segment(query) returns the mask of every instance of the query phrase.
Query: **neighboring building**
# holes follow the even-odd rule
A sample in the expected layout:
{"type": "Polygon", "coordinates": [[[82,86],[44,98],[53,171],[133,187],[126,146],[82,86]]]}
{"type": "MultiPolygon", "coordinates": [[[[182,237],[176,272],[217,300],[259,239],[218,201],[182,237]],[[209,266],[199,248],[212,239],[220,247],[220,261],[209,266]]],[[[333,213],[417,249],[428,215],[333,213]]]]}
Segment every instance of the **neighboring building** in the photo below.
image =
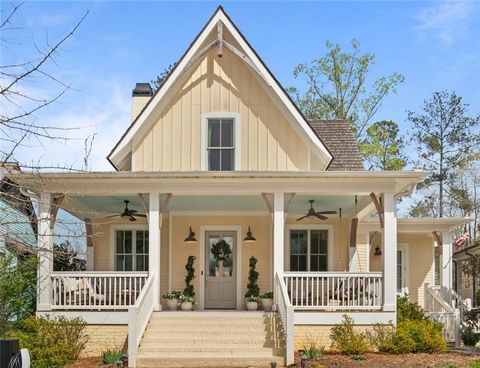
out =
{"type": "Polygon", "coordinates": [[[148,84],[137,84],[132,97],[132,123],[107,157],[117,172],[19,174],[12,176],[39,196],[39,245],[48,249],[53,247],[52,231],[56,210],[60,207],[86,222],[88,252],[87,273],[53,273],[50,259],[41,253],[41,285],[37,314],[80,316],[89,323],[90,349],[102,349],[113,335],[118,343],[128,335],[129,365],[184,366],[266,365],[273,360],[291,363],[294,349],[301,347],[307,335],[315,335],[326,345],[330,328],[347,312],[360,327],[396,320],[396,294],[407,293],[427,309],[432,298],[439,298],[435,291],[435,250],[442,252],[440,290],[452,289],[451,229],[465,223],[464,219],[396,219],[397,198],[410,195],[427,173],[419,171],[377,172],[363,170],[360,153],[348,122],[342,120],[324,121],[306,119],[222,8],[218,8],[155,95],[148,84]],[[243,314],[250,256],[256,256],[261,293],[273,290],[278,312],[267,322],[260,314],[243,314]],[[198,312],[167,312],[161,294],[185,288],[185,264],[189,256],[196,256],[194,283],[198,312]],[[209,248],[223,238],[233,251],[226,262],[217,263],[209,248]],[[298,221],[312,206],[313,215],[298,221]],[[278,334],[276,322],[281,322],[284,335],[278,334]]]}
{"type": "Polygon", "coordinates": [[[37,228],[37,220],[32,203],[29,197],[22,194],[18,185],[6,177],[7,174],[20,171],[18,165],[11,163],[0,163],[0,255],[4,255],[13,250],[22,254],[31,252],[32,248],[36,248],[37,244],[36,232],[37,228]]]}
{"type": "MultiPolygon", "coordinates": [[[[471,256],[480,256],[480,247],[477,245],[473,246],[463,247],[455,251],[453,256],[454,262],[454,281],[453,285],[456,292],[464,299],[469,299],[468,304],[473,305],[474,296],[473,293],[473,278],[464,272],[464,266],[468,261],[471,256]]],[[[476,292],[480,291],[480,280],[477,278],[476,292]]]]}

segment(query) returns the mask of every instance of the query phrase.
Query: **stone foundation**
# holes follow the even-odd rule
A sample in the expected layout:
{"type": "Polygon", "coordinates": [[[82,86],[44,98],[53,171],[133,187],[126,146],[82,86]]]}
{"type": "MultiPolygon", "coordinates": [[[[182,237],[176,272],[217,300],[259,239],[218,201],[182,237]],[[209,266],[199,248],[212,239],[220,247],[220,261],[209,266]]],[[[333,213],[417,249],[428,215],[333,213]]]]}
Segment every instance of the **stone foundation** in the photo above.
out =
{"type": "Polygon", "coordinates": [[[84,350],[82,351],[81,356],[82,357],[101,356],[102,352],[108,349],[119,349],[125,352],[127,351],[127,345],[128,325],[86,325],[86,333],[89,338],[84,350]]]}

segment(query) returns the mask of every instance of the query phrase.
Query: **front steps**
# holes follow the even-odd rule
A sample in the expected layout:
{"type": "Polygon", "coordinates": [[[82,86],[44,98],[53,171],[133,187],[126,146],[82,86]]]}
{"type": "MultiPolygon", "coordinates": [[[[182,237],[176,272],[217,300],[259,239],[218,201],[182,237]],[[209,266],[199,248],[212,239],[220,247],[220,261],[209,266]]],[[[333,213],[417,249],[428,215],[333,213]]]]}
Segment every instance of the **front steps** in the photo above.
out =
{"type": "Polygon", "coordinates": [[[211,368],[230,367],[269,367],[269,362],[276,361],[279,367],[283,366],[285,353],[283,337],[278,319],[271,313],[256,312],[218,311],[184,312],[158,312],[153,314],[151,318],[139,347],[137,355],[137,368],[150,367],[181,367],[194,368],[207,367],[211,368]]]}

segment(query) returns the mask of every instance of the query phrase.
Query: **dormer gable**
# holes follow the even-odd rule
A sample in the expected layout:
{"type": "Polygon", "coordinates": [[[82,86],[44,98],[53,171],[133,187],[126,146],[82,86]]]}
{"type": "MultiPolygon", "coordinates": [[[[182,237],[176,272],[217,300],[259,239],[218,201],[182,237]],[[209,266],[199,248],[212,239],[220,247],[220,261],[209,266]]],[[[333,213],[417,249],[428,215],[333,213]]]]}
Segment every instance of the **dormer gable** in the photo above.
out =
{"type": "Polygon", "coordinates": [[[146,104],[108,156],[109,161],[119,170],[146,171],[196,171],[213,169],[255,171],[324,171],[332,160],[332,155],[297,107],[221,7],[219,7],[179,61],[162,86],[146,104]],[[221,134],[225,135],[222,142],[218,141],[221,134]]]}

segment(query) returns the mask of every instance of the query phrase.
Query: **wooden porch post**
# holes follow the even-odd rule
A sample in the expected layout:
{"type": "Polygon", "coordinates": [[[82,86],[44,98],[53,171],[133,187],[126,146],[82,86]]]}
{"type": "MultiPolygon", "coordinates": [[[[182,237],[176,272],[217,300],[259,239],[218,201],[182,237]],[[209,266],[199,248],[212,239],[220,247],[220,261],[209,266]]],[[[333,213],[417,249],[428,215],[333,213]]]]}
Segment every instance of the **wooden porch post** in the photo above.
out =
{"type": "Polygon", "coordinates": [[[153,280],[154,310],[161,310],[160,297],[160,261],[161,231],[160,208],[160,192],[149,192],[149,210],[148,214],[149,234],[149,274],[153,274],[153,280]]]}
{"type": "Polygon", "coordinates": [[[282,275],[284,270],[284,228],[285,221],[284,206],[284,192],[274,192],[274,208],[273,210],[274,214],[273,245],[273,253],[274,263],[273,272],[274,274],[279,273],[279,275],[282,275]]]}
{"type": "Polygon", "coordinates": [[[383,304],[383,311],[396,312],[396,295],[397,289],[396,285],[397,277],[397,272],[396,268],[397,260],[397,230],[396,207],[396,201],[392,192],[387,192],[383,194],[384,226],[382,234],[383,238],[383,304]]]}
{"type": "Polygon", "coordinates": [[[446,291],[451,290],[453,286],[452,265],[452,245],[450,239],[450,235],[449,231],[442,231],[442,237],[441,235],[442,245],[442,271],[441,283],[442,289],[445,289],[446,291]]]}
{"type": "Polygon", "coordinates": [[[38,292],[37,311],[51,311],[52,293],[52,286],[50,280],[50,275],[53,271],[53,233],[50,224],[51,194],[42,192],[38,204],[39,209],[38,226],[38,258],[39,262],[38,273],[38,292]]]}

